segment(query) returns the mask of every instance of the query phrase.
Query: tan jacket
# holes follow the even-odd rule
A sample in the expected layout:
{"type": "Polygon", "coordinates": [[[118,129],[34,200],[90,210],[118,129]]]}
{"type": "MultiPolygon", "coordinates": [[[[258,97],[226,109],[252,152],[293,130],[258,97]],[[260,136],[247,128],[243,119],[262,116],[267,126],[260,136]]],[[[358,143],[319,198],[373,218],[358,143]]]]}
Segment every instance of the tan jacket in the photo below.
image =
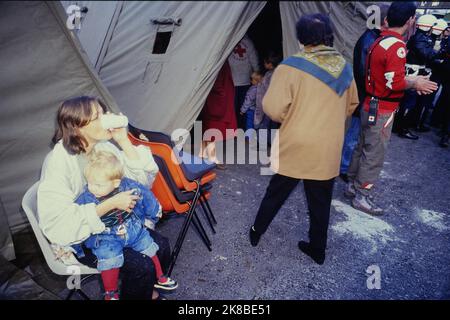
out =
{"type": "Polygon", "coordinates": [[[285,176],[301,179],[318,180],[328,180],[339,175],[339,171],[344,137],[345,118],[351,115],[358,104],[358,98],[356,86],[354,81],[344,94],[340,98],[337,93],[312,75],[290,66],[281,64],[277,67],[272,77],[270,85],[263,101],[263,111],[273,120],[282,124],[273,142],[271,152],[271,169],[275,172],[285,176]]]}

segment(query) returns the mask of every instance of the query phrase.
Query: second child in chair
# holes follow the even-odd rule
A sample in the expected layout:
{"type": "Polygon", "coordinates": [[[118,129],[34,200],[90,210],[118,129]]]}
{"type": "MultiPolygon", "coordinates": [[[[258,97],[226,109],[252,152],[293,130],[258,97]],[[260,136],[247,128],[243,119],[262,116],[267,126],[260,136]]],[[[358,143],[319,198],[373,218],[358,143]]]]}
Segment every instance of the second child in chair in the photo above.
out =
{"type": "MultiPolygon", "coordinates": [[[[156,254],[159,248],[145,227],[149,222],[152,226],[158,221],[162,214],[162,209],[159,203],[151,191],[141,184],[124,176],[124,169],[122,163],[113,153],[105,151],[91,151],[84,173],[87,183],[82,193],[76,200],[76,204],[86,204],[91,203],[98,204],[120,192],[128,191],[139,196],[134,205],[133,210],[125,211],[114,209],[100,217],[106,228],[102,233],[91,235],[83,244],[92,251],[98,259],[97,268],[100,271],[105,290],[105,300],[115,300],[119,299],[118,286],[119,271],[124,261],[123,248],[128,247],[145,255],[151,257],[155,267],[157,279],[155,287],[168,291],[176,289],[178,285],[177,282],[164,275],[158,258],[156,254]]],[[[79,256],[82,255],[82,246],[72,246],[79,256]]]]}
{"type": "MultiPolygon", "coordinates": [[[[254,129],[254,117],[256,106],[257,85],[261,82],[263,75],[258,71],[254,71],[251,76],[251,82],[252,86],[248,90],[246,94],[245,99],[241,107],[240,112],[241,116],[245,115],[246,121],[245,130],[254,129]]],[[[246,131],[246,137],[250,138],[250,132],[246,131]]]]}

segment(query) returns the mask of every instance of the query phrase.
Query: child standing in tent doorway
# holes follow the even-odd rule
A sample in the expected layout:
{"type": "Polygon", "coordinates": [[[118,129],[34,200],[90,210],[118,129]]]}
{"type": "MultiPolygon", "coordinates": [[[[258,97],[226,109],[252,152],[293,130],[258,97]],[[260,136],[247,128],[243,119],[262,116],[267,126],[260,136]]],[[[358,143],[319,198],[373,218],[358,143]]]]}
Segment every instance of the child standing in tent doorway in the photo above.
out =
{"type": "Polygon", "coordinates": [[[216,150],[216,143],[235,138],[237,127],[234,103],[235,91],[229,63],[226,61],[222,67],[212,88],[206,100],[206,102],[201,114],[202,126],[202,143],[198,157],[206,158],[210,161],[217,164],[217,169],[226,169],[225,165],[218,160],[216,150]]]}
{"type": "Polygon", "coordinates": [[[244,102],[241,107],[240,112],[241,116],[245,115],[246,123],[245,130],[246,128],[246,137],[251,139],[252,135],[250,129],[254,129],[254,117],[256,106],[257,85],[262,81],[262,74],[258,71],[254,71],[251,76],[251,82],[252,86],[248,90],[246,94],[244,102]]]}
{"type": "Polygon", "coordinates": [[[269,87],[272,75],[275,69],[282,60],[282,56],[270,51],[264,60],[264,66],[266,71],[262,80],[260,84],[258,85],[256,95],[256,106],[254,118],[254,127],[259,130],[260,129],[268,129],[267,139],[268,145],[270,148],[271,140],[270,129],[275,129],[279,127],[279,125],[271,120],[268,116],[264,114],[263,109],[262,102],[265,95],[269,87]]]}
{"type": "MultiPolygon", "coordinates": [[[[119,271],[124,262],[123,249],[128,247],[151,258],[155,267],[157,279],[154,287],[167,291],[175,290],[179,284],[163,274],[160,262],[156,254],[159,248],[146,229],[144,224],[154,230],[154,224],[158,221],[162,214],[161,206],[151,191],[143,185],[124,176],[124,168],[120,161],[111,151],[94,151],[89,155],[84,172],[87,183],[81,195],[77,198],[76,203],[81,205],[91,203],[99,204],[120,192],[132,190],[133,194],[140,196],[132,209],[125,210],[113,209],[100,218],[107,228],[102,233],[92,235],[84,242],[84,246],[92,250],[97,258],[97,269],[101,272],[105,293],[105,300],[119,300],[118,286],[119,271]]],[[[83,250],[81,244],[72,246],[78,257],[83,257],[83,250]]]]}

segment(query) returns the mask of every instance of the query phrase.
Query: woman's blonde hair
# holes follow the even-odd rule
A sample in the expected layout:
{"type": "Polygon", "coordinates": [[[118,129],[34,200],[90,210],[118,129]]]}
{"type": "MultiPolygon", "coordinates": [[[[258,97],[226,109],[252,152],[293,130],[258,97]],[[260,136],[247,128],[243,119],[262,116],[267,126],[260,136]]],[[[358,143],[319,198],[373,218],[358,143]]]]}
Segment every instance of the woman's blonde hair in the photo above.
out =
{"type": "Polygon", "coordinates": [[[85,168],[84,173],[86,178],[95,175],[104,175],[107,179],[111,180],[118,179],[122,179],[123,175],[124,175],[123,166],[119,159],[112,153],[108,151],[97,151],[93,150],[88,157],[88,162],[85,168]]]}

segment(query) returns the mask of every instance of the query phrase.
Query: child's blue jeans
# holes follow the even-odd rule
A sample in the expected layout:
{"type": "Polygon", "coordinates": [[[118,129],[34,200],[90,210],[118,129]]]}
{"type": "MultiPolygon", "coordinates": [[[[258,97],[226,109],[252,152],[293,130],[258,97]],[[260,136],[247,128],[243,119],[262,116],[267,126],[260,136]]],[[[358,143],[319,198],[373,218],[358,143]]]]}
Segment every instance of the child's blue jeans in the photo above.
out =
{"type": "Polygon", "coordinates": [[[123,252],[123,248],[128,247],[147,256],[151,257],[154,256],[159,248],[146,229],[140,219],[133,214],[132,216],[123,223],[107,229],[100,234],[94,235],[88,238],[85,242],[85,246],[91,249],[97,258],[98,259],[97,268],[100,271],[108,270],[122,267],[124,261],[123,252]],[[118,235],[119,228],[125,228],[126,232],[123,236],[118,235]]]}
{"type": "MultiPolygon", "coordinates": [[[[250,109],[248,109],[245,115],[246,117],[246,124],[245,128],[246,130],[250,129],[254,129],[254,115],[255,111],[250,109]]],[[[251,138],[251,132],[246,132],[246,136],[250,138],[251,138]]]]}

